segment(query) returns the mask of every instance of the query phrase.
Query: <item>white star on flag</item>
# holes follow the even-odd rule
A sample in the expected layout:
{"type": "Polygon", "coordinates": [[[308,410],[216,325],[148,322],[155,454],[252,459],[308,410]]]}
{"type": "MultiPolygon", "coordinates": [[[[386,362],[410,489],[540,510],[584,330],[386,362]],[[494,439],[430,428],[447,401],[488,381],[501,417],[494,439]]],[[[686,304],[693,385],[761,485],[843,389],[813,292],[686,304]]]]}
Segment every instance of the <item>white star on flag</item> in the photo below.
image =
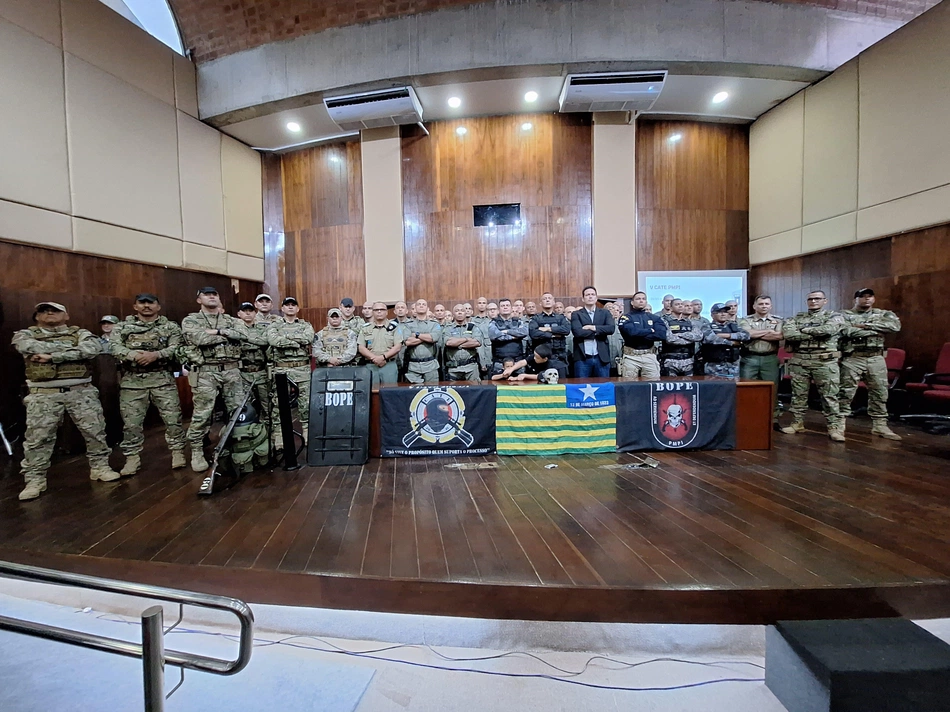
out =
{"type": "Polygon", "coordinates": [[[599,388],[592,385],[592,384],[588,384],[580,389],[584,396],[583,401],[586,401],[588,399],[594,400],[596,393],[599,388]]]}

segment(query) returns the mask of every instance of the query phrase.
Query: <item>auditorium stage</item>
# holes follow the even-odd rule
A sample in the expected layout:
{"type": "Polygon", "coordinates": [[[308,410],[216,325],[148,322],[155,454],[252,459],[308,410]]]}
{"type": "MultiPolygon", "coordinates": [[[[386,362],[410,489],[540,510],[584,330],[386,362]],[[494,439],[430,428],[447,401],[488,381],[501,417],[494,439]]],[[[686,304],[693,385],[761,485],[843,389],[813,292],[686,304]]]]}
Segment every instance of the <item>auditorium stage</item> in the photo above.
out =
{"type": "Polygon", "coordinates": [[[765,623],[779,619],[902,615],[927,618],[950,614],[950,439],[902,429],[903,444],[869,437],[869,420],[855,420],[846,444],[834,444],[823,434],[819,415],[811,414],[807,435],[775,437],[773,450],[651,453],[661,464],[657,469],[626,469],[641,459],[635,454],[570,455],[557,457],[407,458],[370,460],[364,467],[335,467],[254,473],[230,490],[202,499],[196,494],[201,478],[189,470],[170,471],[160,431],[150,431],[142,473],[115,484],[89,483],[85,462],[75,458],[58,463],[49,474],[50,490],[35,502],[21,503],[15,498],[23,483],[9,459],[0,460],[0,558],[112,577],[237,596],[252,602],[491,618],[678,623],[765,623]],[[463,469],[479,463],[493,468],[463,469]]]}

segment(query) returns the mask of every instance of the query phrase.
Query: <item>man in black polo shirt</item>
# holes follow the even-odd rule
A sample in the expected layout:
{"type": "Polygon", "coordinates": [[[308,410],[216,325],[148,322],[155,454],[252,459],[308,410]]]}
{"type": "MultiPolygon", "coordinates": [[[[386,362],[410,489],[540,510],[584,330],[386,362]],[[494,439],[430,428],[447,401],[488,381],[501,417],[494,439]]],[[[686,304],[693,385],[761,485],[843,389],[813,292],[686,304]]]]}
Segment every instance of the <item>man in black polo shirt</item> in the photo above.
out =
{"type": "Polygon", "coordinates": [[[549,292],[545,292],[540,299],[542,310],[531,318],[529,325],[529,335],[533,345],[549,344],[554,358],[567,364],[566,336],[571,333],[571,324],[563,315],[555,313],[555,297],[549,292]]]}

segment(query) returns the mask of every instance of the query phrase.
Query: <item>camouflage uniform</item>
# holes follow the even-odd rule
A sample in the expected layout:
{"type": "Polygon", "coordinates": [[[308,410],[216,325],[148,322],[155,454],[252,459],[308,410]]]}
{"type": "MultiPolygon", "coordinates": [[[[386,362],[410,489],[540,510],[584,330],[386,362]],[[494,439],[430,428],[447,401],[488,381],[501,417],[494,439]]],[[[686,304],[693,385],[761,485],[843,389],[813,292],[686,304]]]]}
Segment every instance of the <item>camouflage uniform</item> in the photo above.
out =
{"type": "Polygon", "coordinates": [[[897,333],[901,330],[901,322],[894,312],[870,307],[867,311],[849,310],[842,312],[846,325],[842,333],[843,338],[841,345],[843,356],[840,366],[839,408],[843,418],[851,413],[851,404],[859,382],[863,377],[868,387],[868,414],[876,426],[885,425],[887,417],[888,381],[887,367],[884,356],[884,334],[897,333]]]}
{"type": "MultiPolygon", "coordinates": [[[[702,343],[696,344],[694,356],[694,375],[701,376],[705,374],[705,370],[702,355],[702,343]]],[[[699,324],[699,329],[705,334],[711,326],[711,321],[704,316],[695,314],[690,317],[690,320],[699,324]]]]}
{"type": "Polygon", "coordinates": [[[438,351],[442,328],[436,320],[426,320],[414,318],[402,324],[408,333],[407,338],[413,337],[417,334],[431,334],[434,343],[423,342],[413,346],[407,346],[405,358],[406,364],[406,380],[411,383],[437,383],[439,379],[439,372],[438,351]]]}
{"type": "Polygon", "coordinates": [[[333,358],[339,359],[342,366],[348,366],[355,365],[355,360],[357,353],[357,332],[345,325],[335,328],[328,326],[316,334],[313,346],[313,354],[319,367],[332,367],[329,361],[333,358]]]}
{"type": "MultiPolygon", "coordinates": [[[[779,369],[778,356],[779,342],[760,339],[751,339],[742,349],[740,368],[740,378],[744,380],[765,380],[772,381],[775,385],[773,396],[773,420],[777,421],[780,413],[777,398],[779,379],[779,369]]],[[[769,330],[781,333],[783,320],[779,317],[769,314],[764,317],[760,317],[756,314],[752,314],[738,321],[740,328],[748,331],[755,330],[769,330]]]]}
{"type": "Polygon", "coordinates": [[[702,349],[705,376],[738,380],[739,374],[740,349],[739,344],[751,340],[748,332],[740,328],[736,322],[728,321],[721,323],[714,320],[710,324],[709,331],[704,334],[702,349]],[[729,341],[719,338],[718,334],[727,334],[731,337],[729,341]]]}
{"type": "Polygon", "coordinates": [[[348,319],[342,319],[342,326],[345,327],[358,334],[366,322],[361,318],[355,314],[348,319]]]}
{"type": "Polygon", "coordinates": [[[26,428],[21,469],[26,485],[20,499],[33,499],[46,489],[46,475],[55,445],[57,431],[66,411],[84,437],[90,469],[90,479],[108,481],[118,479],[119,475],[111,470],[108,461],[110,450],[106,442],[104,417],[97,390],[91,383],[91,362],[100,352],[100,340],[88,330],[63,325],[52,329],[36,326],[17,331],[11,342],[26,361],[26,375],[29,393],[24,400],[26,408],[26,428]],[[42,364],[28,360],[34,354],[51,354],[52,362],[42,364]]]}
{"type": "Polygon", "coordinates": [[[137,456],[142,452],[144,441],[143,423],[151,401],[155,405],[166,427],[165,438],[171,452],[184,452],[185,440],[179,396],[174,376],[175,359],[182,342],[181,328],[163,315],[148,323],[137,316],[130,316],[115,326],[111,336],[112,353],[118,365],[120,376],[119,404],[124,426],[124,437],[120,447],[125,456],[137,456]],[[159,358],[146,366],[137,364],[134,357],[136,352],[154,352],[159,352],[159,358]]]}
{"type": "MultiPolygon", "coordinates": [[[[265,333],[269,346],[268,353],[272,376],[282,372],[295,384],[298,390],[296,405],[304,441],[307,442],[309,421],[311,374],[309,351],[315,338],[314,329],[310,323],[298,318],[290,323],[284,318],[271,325],[265,333]]],[[[276,388],[272,386],[272,419],[275,448],[282,449],[282,440],[280,414],[278,409],[276,388]]]]}
{"type": "Polygon", "coordinates": [[[664,377],[689,377],[694,375],[694,360],[695,344],[703,342],[704,334],[700,324],[690,319],[680,319],[670,315],[662,317],[667,327],[666,337],[660,348],[660,352],[658,357],[660,368],[660,375],[664,377]]]}
{"type": "Polygon", "coordinates": [[[788,365],[788,371],[791,376],[792,400],[790,410],[794,418],[793,424],[785,429],[786,433],[803,430],[803,420],[808,408],[808,395],[810,387],[810,379],[814,380],[820,396],[829,432],[841,437],[844,430],[844,421],[839,412],[838,398],[839,384],[839,369],[838,360],[841,354],[837,351],[839,336],[846,325],[843,317],[835,312],[823,310],[801,312],[783,323],[783,330],[787,349],[792,355],[788,365]]]}
{"type": "MultiPolygon", "coordinates": [[[[397,345],[401,346],[403,341],[401,325],[394,321],[389,321],[380,326],[371,323],[364,325],[358,337],[358,345],[363,347],[375,354],[382,355],[397,345]]],[[[398,371],[395,356],[382,367],[370,362],[366,364],[372,374],[372,381],[374,386],[383,383],[398,383],[398,371]]]]}
{"type": "Polygon", "coordinates": [[[268,327],[280,319],[282,315],[273,313],[265,315],[259,312],[257,312],[255,316],[255,324],[263,324],[268,327]]]}
{"type": "Polygon", "coordinates": [[[182,323],[183,348],[181,352],[182,362],[188,361],[190,365],[189,383],[192,389],[194,410],[186,437],[192,448],[192,459],[203,451],[203,441],[210,429],[217,394],[221,393],[230,416],[240,406],[245,396],[247,387],[240,372],[242,353],[242,343],[248,339],[248,328],[238,319],[225,314],[210,315],[203,312],[198,312],[187,315],[182,323]],[[219,334],[207,334],[208,329],[219,330],[219,334]]]}
{"type": "Polygon", "coordinates": [[[241,373],[247,388],[251,389],[257,401],[255,408],[259,416],[259,423],[270,432],[271,428],[271,383],[266,354],[268,343],[266,336],[266,332],[269,327],[269,322],[255,320],[254,324],[247,327],[248,339],[241,343],[241,373]]]}
{"type": "Polygon", "coordinates": [[[488,340],[486,335],[482,328],[472,321],[460,325],[454,322],[443,328],[441,333],[440,346],[443,350],[446,380],[453,381],[480,381],[480,369],[479,365],[480,357],[488,340]],[[479,342],[479,347],[473,348],[447,347],[446,341],[457,338],[469,338],[479,342]]]}

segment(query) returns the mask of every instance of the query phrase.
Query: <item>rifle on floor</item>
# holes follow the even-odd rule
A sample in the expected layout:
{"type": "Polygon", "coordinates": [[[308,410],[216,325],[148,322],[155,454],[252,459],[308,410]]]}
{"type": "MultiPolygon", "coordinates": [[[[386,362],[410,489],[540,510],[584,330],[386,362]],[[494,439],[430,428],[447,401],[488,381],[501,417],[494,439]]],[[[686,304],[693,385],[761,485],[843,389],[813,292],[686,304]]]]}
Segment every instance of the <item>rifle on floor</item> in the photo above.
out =
{"type": "Polygon", "coordinates": [[[219,434],[219,439],[214,451],[211,465],[208,474],[202,481],[198,494],[204,496],[214,495],[216,485],[220,478],[221,474],[232,474],[234,473],[219,473],[218,469],[222,454],[247,402],[251,397],[253,389],[248,388],[242,401],[232,414],[229,421],[219,434]]]}

